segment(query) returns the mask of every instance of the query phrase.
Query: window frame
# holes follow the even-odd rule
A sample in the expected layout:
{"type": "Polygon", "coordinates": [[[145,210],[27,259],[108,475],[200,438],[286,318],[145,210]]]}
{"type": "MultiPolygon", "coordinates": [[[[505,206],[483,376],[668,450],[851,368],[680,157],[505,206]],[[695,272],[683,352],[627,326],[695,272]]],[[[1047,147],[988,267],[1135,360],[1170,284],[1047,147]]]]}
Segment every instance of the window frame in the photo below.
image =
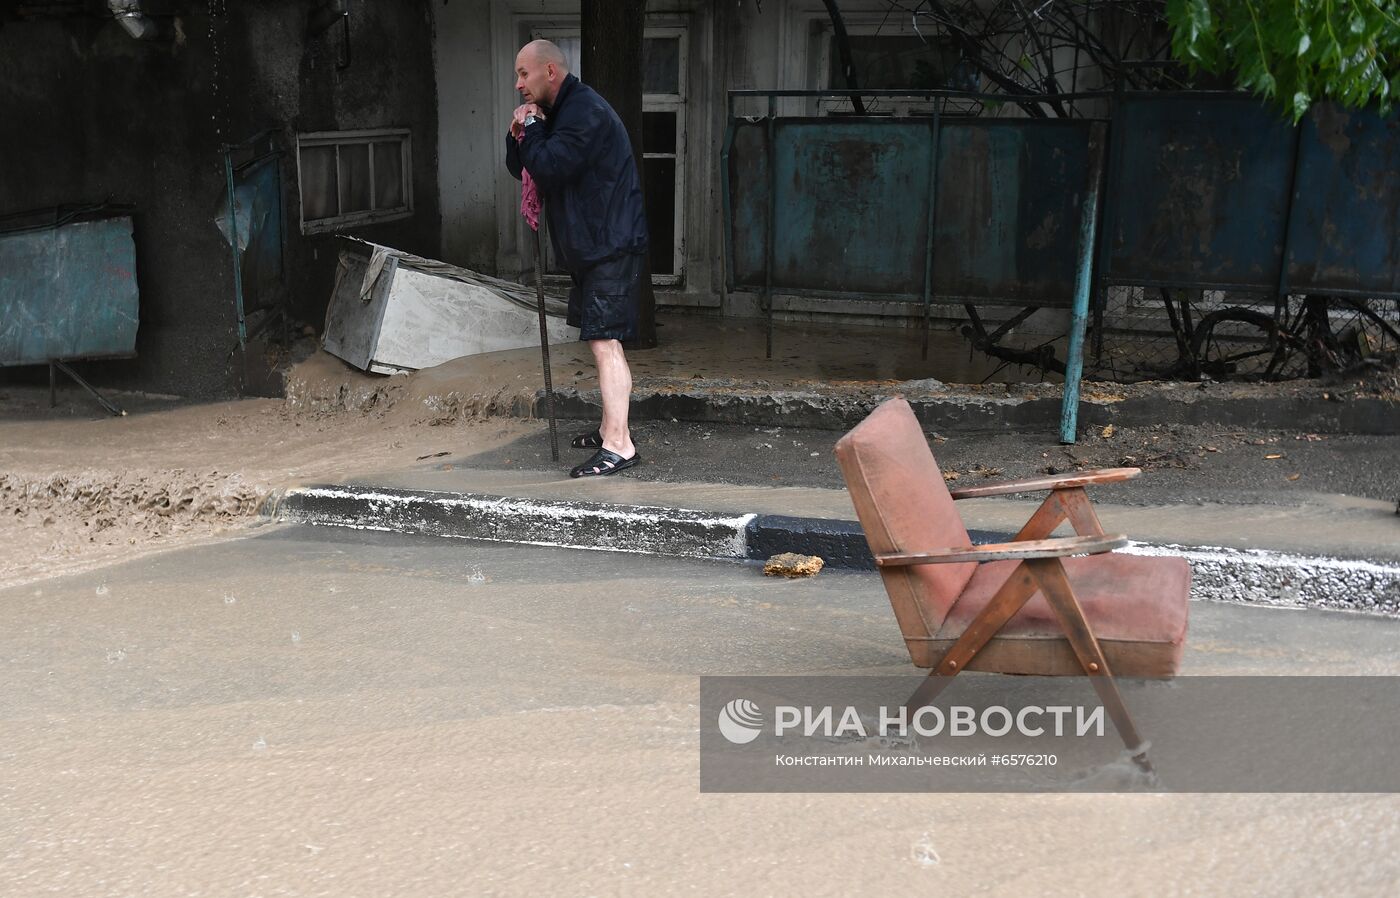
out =
{"type": "Polygon", "coordinates": [[[678,92],[674,94],[643,94],[643,112],[670,112],[676,115],[675,153],[646,153],[643,148],[643,158],[674,158],[674,188],[672,246],[673,261],[671,274],[653,274],[652,281],[657,286],[682,286],[685,278],[686,206],[686,165],[688,76],[689,72],[688,29],[681,27],[655,27],[644,30],[643,38],[678,39],[678,92]]]}
{"type": "Polygon", "coordinates": [[[409,218],[414,213],[411,132],[407,127],[297,133],[298,210],[301,222],[301,233],[305,235],[335,232],[370,224],[409,218]],[[370,198],[371,205],[375,200],[375,154],[372,144],[388,142],[398,140],[400,153],[403,204],[391,208],[363,210],[310,220],[305,218],[306,199],[303,189],[302,153],[304,149],[330,146],[335,148],[336,170],[336,209],[340,208],[341,166],[341,146],[368,145],[370,198]]]}

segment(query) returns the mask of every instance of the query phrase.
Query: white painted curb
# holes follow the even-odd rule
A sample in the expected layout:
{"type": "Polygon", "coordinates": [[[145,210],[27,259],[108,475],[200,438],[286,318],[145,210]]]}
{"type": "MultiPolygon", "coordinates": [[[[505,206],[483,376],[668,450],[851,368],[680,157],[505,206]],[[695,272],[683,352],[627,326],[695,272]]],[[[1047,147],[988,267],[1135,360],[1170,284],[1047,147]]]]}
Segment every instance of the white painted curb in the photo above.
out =
{"type": "MultiPolygon", "coordinates": [[[[739,560],[750,558],[749,525],[760,516],[751,513],[735,515],[651,506],[625,506],[573,501],[392,490],[348,486],[303,488],[286,491],[265,513],[276,520],[318,525],[591,550],[739,560]]],[[[1253,549],[1133,543],[1119,551],[1145,556],[1180,556],[1192,563],[1192,598],[1289,607],[1309,607],[1400,615],[1400,564],[1253,549]]],[[[812,531],[829,531],[835,522],[816,519],[782,518],[792,526],[792,551],[810,551],[811,536],[802,526],[810,521],[812,531]]],[[[775,542],[769,533],[764,545],[775,542]]]]}

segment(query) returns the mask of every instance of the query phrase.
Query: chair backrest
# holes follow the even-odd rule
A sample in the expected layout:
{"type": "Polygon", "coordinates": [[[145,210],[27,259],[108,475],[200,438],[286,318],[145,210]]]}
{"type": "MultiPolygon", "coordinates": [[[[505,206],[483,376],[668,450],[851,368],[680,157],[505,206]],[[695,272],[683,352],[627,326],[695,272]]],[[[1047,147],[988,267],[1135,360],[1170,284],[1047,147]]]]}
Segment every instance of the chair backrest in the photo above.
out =
{"type": "MultiPolygon", "coordinates": [[[[888,400],[837,442],[835,452],[870,549],[877,554],[918,552],[941,548],[969,546],[971,541],[915,415],[906,400],[888,400]]],[[[901,566],[880,569],[892,606],[904,637],[925,638],[935,633],[974,572],[976,563],[901,566]]]]}

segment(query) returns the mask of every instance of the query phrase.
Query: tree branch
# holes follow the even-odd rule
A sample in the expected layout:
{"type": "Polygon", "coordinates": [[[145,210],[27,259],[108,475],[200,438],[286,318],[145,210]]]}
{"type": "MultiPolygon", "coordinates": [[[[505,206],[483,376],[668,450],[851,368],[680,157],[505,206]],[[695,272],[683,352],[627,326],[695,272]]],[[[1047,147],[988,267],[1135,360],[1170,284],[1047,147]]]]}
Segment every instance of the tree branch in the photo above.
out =
{"type": "Polygon", "coordinates": [[[823,0],[832,24],[834,36],[847,86],[852,92],[850,96],[856,115],[866,115],[866,110],[861,96],[858,92],[859,87],[850,48],[849,40],[841,13],[835,0],[823,0]]]}

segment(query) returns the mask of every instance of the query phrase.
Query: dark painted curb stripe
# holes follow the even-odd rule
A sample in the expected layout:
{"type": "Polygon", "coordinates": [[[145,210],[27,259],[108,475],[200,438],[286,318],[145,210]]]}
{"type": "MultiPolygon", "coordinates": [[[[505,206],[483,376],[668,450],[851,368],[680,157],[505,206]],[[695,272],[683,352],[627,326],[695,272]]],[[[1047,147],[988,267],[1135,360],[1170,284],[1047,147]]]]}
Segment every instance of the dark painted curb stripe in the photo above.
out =
{"type": "MultiPolygon", "coordinates": [[[[864,570],[875,570],[875,564],[863,531],[858,522],[844,520],[808,518],[774,515],[757,515],[747,526],[748,557],[759,561],[784,552],[820,556],[827,566],[864,570]]],[[[973,530],[968,533],[974,543],[1008,542],[1015,534],[973,530]]]]}

